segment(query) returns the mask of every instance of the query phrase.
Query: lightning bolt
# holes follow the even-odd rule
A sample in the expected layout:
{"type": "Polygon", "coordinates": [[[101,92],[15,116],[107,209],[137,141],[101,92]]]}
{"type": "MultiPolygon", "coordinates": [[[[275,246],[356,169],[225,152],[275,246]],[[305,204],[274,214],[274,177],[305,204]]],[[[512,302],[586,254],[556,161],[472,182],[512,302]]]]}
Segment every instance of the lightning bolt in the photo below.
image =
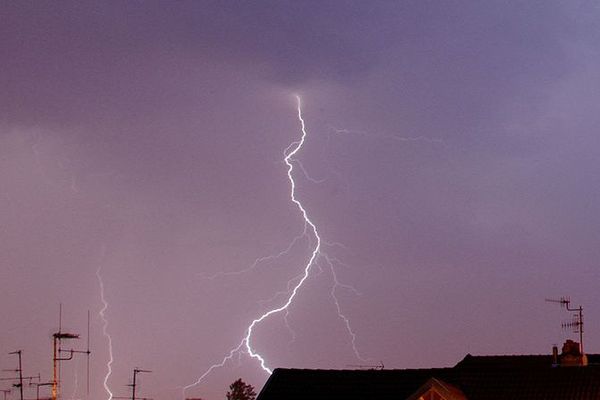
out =
{"type": "MultiPolygon", "coordinates": [[[[290,183],[290,197],[291,201],[299,210],[303,218],[305,226],[305,230],[310,229],[315,238],[316,242],[309,259],[303,268],[303,272],[300,277],[291,289],[286,300],[281,306],[271,309],[252,321],[246,330],[244,336],[238,346],[231,350],[227,356],[225,356],[221,362],[213,365],[193,383],[183,388],[184,399],[186,390],[197,385],[208,375],[215,369],[223,366],[234,357],[236,353],[243,351],[258,361],[261,367],[266,373],[270,374],[273,372],[267,366],[266,360],[252,347],[252,338],[254,330],[259,324],[271,316],[287,309],[293,301],[302,286],[308,277],[312,266],[313,266],[321,248],[321,238],[315,225],[309,217],[306,210],[296,196],[296,185],[293,175],[294,167],[293,162],[293,158],[301,149],[305,141],[307,134],[305,122],[302,115],[302,105],[300,96],[296,95],[297,105],[297,117],[300,123],[302,133],[300,139],[291,143],[284,151],[284,162],[287,167],[287,176],[290,183]]],[[[251,268],[256,267],[256,261],[251,268]]]]}
{"type": "Polygon", "coordinates": [[[236,271],[222,272],[218,272],[212,275],[208,276],[201,274],[200,275],[205,278],[211,280],[224,276],[232,276],[241,275],[249,272],[257,268],[258,266],[267,262],[273,261],[278,259],[289,253],[299,240],[306,236],[306,226],[303,233],[295,237],[285,249],[276,254],[262,257],[256,259],[251,265],[244,269],[236,271]]]}
{"type": "Polygon", "coordinates": [[[324,258],[330,269],[334,283],[331,289],[330,294],[336,307],[337,313],[339,317],[344,323],[346,330],[350,336],[352,349],[356,358],[364,362],[368,362],[368,360],[362,357],[356,345],[356,335],[351,326],[350,321],[346,315],[342,311],[337,295],[338,287],[352,291],[357,295],[361,295],[354,287],[340,282],[334,267],[334,263],[337,263],[341,265],[346,265],[336,258],[331,258],[324,254],[324,258]]]}
{"type": "Polygon", "coordinates": [[[99,312],[99,315],[101,319],[103,324],[102,329],[103,334],[106,338],[108,342],[109,357],[109,361],[107,363],[107,372],[104,378],[103,383],[104,388],[108,395],[108,400],[112,400],[113,394],[110,389],[108,385],[108,380],[112,373],[112,364],[114,360],[113,356],[112,339],[110,335],[107,330],[108,324],[105,313],[109,305],[105,298],[104,293],[104,284],[100,272],[100,267],[96,272],[100,287],[100,296],[103,306],[99,312]]]}
{"type": "Polygon", "coordinates": [[[300,160],[294,160],[300,169],[307,180],[315,184],[320,184],[326,181],[326,179],[315,179],[310,176],[304,166],[300,160]]]}
{"type": "Polygon", "coordinates": [[[302,147],[305,141],[307,135],[305,122],[302,116],[301,100],[300,96],[296,95],[297,103],[297,115],[301,125],[302,134],[300,140],[291,143],[284,151],[285,156],[284,161],[287,167],[287,174],[290,185],[290,196],[291,200],[297,207],[301,213],[305,223],[311,229],[316,240],[316,243],[309,259],[304,268],[304,272],[301,278],[293,288],[287,300],[282,306],[270,310],[262,315],[258,318],[252,321],[242,342],[250,356],[258,360],[262,369],[271,375],[272,371],[266,366],[266,362],[262,356],[252,348],[251,344],[252,334],[255,327],[260,323],[272,315],[287,309],[308,277],[311,268],[321,248],[321,238],[314,223],[310,219],[307,212],[300,201],[296,197],[296,186],[292,175],[293,169],[292,159],[302,147]]]}
{"type": "Polygon", "coordinates": [[[341,135],[352,134],[361,136],[365,137],[369,137],[373,136],[382,139],[389,139],[401,142],[424,142],[434,144],[444,144],[444,140],[439,138],[433,137],[429,137],[421,135],[419,136],[403,136],[392,134],[379,134],[371,135],[364,131],[357,130],[343,129],[330,126],[331,130],[336,134],[341,135]]]}
{"type": "MultiPolygon", "coordinates": [[[[310,218],[305,208],[296,196],[296,183],[293,176],[295,164],[308,180],[314,183],[321,183],[325,180],[311,179],[301,162],[294,158],[304,145],[307,135],[306,126],[302,113],[302,104],[301,97],[296,94],[297,108],[297,117],[301,127],[301,137],[285,148],[283,160],[287,168],[287,177],[290,184],[290,200],[295,205],[302,216],[304,224],[303,233],[295,238],[286,249],[275,255],[259,258],[247,268],[240,271],[220,273],[207,277],[213,279],[219,276],[238,275],[251,271],[261,263],[279,258],[288,253],[300,239],[309,236],[309,242],[313,242],[314,247],[308,260],[300,273],[289,280],[285,291],[277,292],[268,302],[274,301],[282,296],[286,296],[283,304],[264,313],[250,323],[245,331],[245,335],[236,347],[230,350],[220,363],[213,364],[193,383],[183,387],[183,399],[186,391],[202,382],[212,371],[223,366],[237,355],[244,353],[257,360],[260,366],[266,373],[271,374],[272,372],[263,356],[252,347],[252,339],[255,328],[264,321],[275,314],[285,311],[283,316],[285,324],[292,334],[292,341],[295,336],[288,323],[289,307],[308,278],[312,268],[316,267],[322,272],[321,266],[316,262],[321,253],[321,247],[323,242],[316,226],[310,218]]],[[[342,263],[338,260],[325,256],[325,260],[331,271],[333,284],[330,294],[334,302],[338,315],[342,320],[351,338],[351,344],[355,355],[358,359],[363,360],[355,344],[356,336],[351,328],[349,320],[342,312],[336,293],[339,288],[355,290],[350,286],[341,284],[333,267],[334,263],[342,263]]],[[[338,243],[333,243],[332,246],[344,246],[338,243]]]]}

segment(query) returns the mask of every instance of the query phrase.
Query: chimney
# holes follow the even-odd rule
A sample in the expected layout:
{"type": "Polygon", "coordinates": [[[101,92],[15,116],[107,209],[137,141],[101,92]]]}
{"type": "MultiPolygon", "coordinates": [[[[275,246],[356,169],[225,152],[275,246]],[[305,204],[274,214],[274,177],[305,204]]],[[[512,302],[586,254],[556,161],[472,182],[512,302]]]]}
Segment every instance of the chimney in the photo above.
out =
{"type": "Polygon", "coordinates": [[[561,354],[559,358],[560,362],[560,366],[588,366],[588,360],[586,355],[581,353],[580,348],[580,344],[571,340],[567,340],[563,345],[561,354]]]}

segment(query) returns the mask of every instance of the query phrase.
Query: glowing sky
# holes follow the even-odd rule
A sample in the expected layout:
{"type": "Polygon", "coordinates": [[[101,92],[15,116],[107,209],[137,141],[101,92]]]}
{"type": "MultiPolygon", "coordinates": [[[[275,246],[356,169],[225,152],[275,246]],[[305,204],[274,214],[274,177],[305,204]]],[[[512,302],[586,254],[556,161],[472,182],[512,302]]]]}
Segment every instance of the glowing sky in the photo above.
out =
{"type": "MultiPolygon", "coordinates": [[[[141,397],[180,399],[182,387],[190,384],[239,345],[251,321],[286,301],[291,279],[300,276],[316,243],[310,233],[294,241],[306,227],[296,205],[292,202],[284,150],[302,135],[294,93],[301,95],[308,136],[295,158],[296,193],[322,238],[323,253],[287,312],[276,314],[255,327],[252,343],[270,367],[336,368],[383,363],[388,369],[453,365],[466,354],[549,353],[552,345],[577,336],[559,327],[570,315],[544,298],[570,295],[575,305],[584,305],[587,352],[600,352],[600,287],[600,7],[594,2],[415,1],[107,2],[0,2],[0,368],[15,369],[16,357],[7,353],[22,348],[25,374],[51,379],[51,333],[58,329],[58,304],[63,303],[63,328],[85,336],[87,309],[92,314],[91,400],[108,399],[104,381],[110,356],[106,333],[111,334],[114,360],[107,383],[116,396],[127,396],[133,367],[154,371],[139,376],[141,397]]],[[[260,389],[268,376],[254,358],[238,354],[186,393],[191,397],[222,400],[229,384],[240,377],[260,389]]],[[[85,399],[85,361],[63,363],[63,399],[85,399]]]]}

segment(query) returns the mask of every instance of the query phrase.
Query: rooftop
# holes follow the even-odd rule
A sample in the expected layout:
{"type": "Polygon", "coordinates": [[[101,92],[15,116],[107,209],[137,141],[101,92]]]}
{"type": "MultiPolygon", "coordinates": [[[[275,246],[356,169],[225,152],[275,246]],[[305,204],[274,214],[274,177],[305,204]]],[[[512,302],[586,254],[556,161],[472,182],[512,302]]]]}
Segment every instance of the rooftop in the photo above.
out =
{"type": "Polygon", "coordinates": [[[256,400],[301,400],[312,399],[345,400],[386,399],[403,400],[408,399],[428,384],[447,385],[450,394],[444,399],[465,398],[469,400],[510,400],[526,399],[563,400],[567,399],[580,400],[600,399],[600,355],[587,355],[589,366],[553,366],[553,355],[522,355],[476,356],[468,354],[452,368],[377,370],[321,370],[299,369],[275,369],[256,400]]]}

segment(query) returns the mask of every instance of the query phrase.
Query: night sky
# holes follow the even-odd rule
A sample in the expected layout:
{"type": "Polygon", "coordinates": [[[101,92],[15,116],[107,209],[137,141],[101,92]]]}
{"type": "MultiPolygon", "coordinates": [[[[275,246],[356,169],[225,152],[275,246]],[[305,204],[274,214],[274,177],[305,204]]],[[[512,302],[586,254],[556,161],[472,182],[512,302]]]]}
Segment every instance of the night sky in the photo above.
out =
{"type": "MultiPolygon", "coordinates": [[[[302,1],[90,2],[1,2],[0,16],[0,368],[15,369],[17,358],[7,353],[22,348],[24,373],[51,379],[52,335],[58,328],[59,303],[63,308],[63,330],[83,335],[64,346],[85,349],[87,310],[91,313],[91,377],[89,398],[85,389],[85,356],[63,363],[63,400],[110,398],[103,385],[109,359],[108,333],[112,339],[114,363],[107,384],[115,396],[128,396],[133,367],[153,371],[139,376],[139,396],[161,399],[180,399],[184,388],[239,346],[251,321],[287,302],[315,247],[317,238],[292,200],[284,150],[302,136],[295,95],[301,96],[307,137],[291,160],[297,196],[322,239],[321,250],[289,308],[257,324],[250,343],[271,368],[352,368],[383,363],[388,368],[451,366],[467,354],[549,354],[553,345],[579,336],[559,326],[572,316],[544,299],[568,296],[584,309],[587,353],[600,353],[600,7],[596,1],[302,1]]],[[[223,400],[229,384],[239,377],[260,389],[268,377],[256,359],[239,351],[184,395],[223,400]]],[[[35,398],[35,388],[26,388],[26,398],[35,398]]]]}

